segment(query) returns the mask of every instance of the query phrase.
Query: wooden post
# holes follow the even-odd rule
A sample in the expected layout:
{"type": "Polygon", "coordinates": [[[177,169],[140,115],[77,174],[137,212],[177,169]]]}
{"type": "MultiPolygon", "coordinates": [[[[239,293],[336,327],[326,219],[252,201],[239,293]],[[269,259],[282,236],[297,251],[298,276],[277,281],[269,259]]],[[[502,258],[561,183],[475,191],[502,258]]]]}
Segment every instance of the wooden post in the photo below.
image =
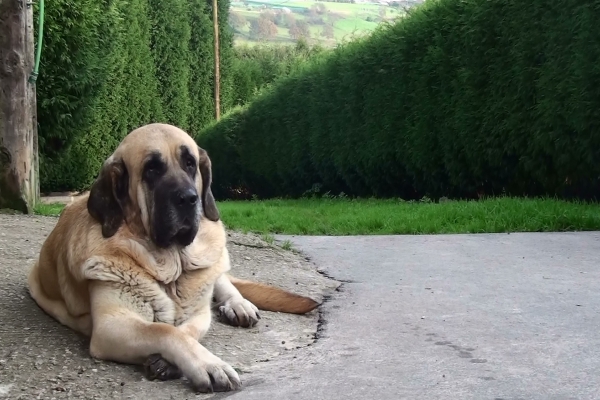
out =
{"type": "Polygon", "coordinates": [[[214,39],[214,87],[215,109],[215,116],[216,120],[220,120],[220,74],[219,41],[219,34],[218,11],[218,7],[217,0],[213,0],[212,5],[213,17],[214,39]]]}
{"type": "Polygon", "coordinates": [[[0,207],[31,213],[39,197],[37,142],[36,97],[35,85],[27,81],[34,65],[34,40],[33,7],[29,0],[0,0],[0,207]]]}

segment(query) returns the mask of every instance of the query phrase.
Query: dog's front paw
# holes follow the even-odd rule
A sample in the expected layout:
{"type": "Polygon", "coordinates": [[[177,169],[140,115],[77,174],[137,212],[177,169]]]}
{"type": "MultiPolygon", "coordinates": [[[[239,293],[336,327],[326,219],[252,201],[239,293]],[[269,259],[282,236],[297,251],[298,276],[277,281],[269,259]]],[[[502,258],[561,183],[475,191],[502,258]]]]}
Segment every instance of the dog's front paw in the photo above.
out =
{"type": "Polygon", "coordinates": [[[144,364],[144,368],[146,376],[149,380],[153,380],[157,379],[163,381],[182,378],[182,373],[178,367],[170,363],[166,360],[159,354],[151,354],[148,358],[144,364]]]}
{"type": "Polygon", "coordinates": [[[257,307],[249,301],[241,297],[239,298],[233,298],[226,301],[225,304],[219,307],[221,318],[224,319],[233,326],[238,326],[247,328],[255,326],[260,318],[260,316],[257,307]]]}
{"type": "Polygon", "coordinates": [[[191,379],[195,389],[199,392],[207,393],[216,392],[225,392],[240,389],[242,384],[238,374],[230,365],[221,360],[217,356],[212,356],[211,361],[203,363],[202,367],[197,371],[198,373],[191,379]]]}

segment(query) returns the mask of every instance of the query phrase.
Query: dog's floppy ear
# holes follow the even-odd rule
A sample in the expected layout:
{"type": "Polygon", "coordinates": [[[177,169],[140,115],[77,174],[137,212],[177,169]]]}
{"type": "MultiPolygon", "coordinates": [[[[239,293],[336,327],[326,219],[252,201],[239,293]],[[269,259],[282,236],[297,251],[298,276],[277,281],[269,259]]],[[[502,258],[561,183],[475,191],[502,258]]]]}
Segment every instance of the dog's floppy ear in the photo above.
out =
{"type": "Polygon", "coordinates": [[[217,221],[221,218],[211,189],[212,177],[212,170],[211,161],[206,151],[198,146],[199,156],[199,168],[202,179],[202,197],[201,195],[203,211],[206,218],[212,221],[217,221]]]}
{"type": "Polygon", "coordinates": [[[128,172],[124,163],[121,159],[117,160],[112,155],[104,163],[99,175],[91,188],[87,204],[88,211],[92,217],[102,224],[102,233],[105,238],[113,236],[117,231],[123,222],[124,218],[124,208],[128,195],[129,183],[128,172]]]}

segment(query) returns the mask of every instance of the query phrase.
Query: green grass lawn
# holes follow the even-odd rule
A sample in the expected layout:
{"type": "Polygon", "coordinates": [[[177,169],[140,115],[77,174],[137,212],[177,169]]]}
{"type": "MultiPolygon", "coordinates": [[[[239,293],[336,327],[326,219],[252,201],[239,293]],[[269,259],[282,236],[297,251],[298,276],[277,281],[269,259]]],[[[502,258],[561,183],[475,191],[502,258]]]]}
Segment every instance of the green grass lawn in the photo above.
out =
{"type": "MultiPolygon", "coordinates": [[[[332,235],[476,233],[600,230],[600,206],[596,203],[583,203],[546,199],[529,199],[498,198],[478,201],[450,201],[441,203],[409,202],[398,200],[372,200],[320,199],[245,201],[222,201],[217,203],[225,223],[230,229],[267,234],[332,235]]],[[[57,215],[63,208],[57,205],[41,205],[35,210],[42,215],[57,215]]]]}
{"type": "Polygon", "coordinates": [[[49,204],[38,204],[35,208],[34,210],[36,214],[40,215],[49,216],[58,216],[63,209],[64,209],[64,205],[56,203],[53,203],[49,204]]]}

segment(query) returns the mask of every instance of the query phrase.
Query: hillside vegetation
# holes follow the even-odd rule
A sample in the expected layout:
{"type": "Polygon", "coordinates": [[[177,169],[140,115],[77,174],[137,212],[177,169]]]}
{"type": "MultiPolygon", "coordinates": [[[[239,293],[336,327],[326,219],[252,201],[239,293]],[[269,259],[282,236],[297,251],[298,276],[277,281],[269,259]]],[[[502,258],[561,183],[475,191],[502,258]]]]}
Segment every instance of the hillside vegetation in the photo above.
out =
{"type": "Polygon", "coordinates": [[[235,110],[202,132],[197,139],[213,158],[215,190],[219,196],[299,196],[307,191],[415,198],[426,196],[473,197],[498,194],[594,197],[600,193],[600,91],[600,30],[594,28],[600,18],[600,0],[519,1],[515,0],[440,0],[427,2],[393,25],[378,28],[367,38],[341,46],[330,53],[315,57],[307,66],[272,85],[248,105],[235,110]]]}
{"type": "Polygon", "coordinates": [[[231,3],[229,22],[235,33],[235,43],[250,45],[258,43],[269,43],[288,44],[296,41],[301,38],[312,44],[318,43],[326,47],[370,33],[381,23],[392,21],[404,15],[404,8],[422,2],[419,0],[397,3],[393,6],[365,3],[356,4],[349,1],[345,2],[303,0],[263,0],[261,1],[235,1],[231,3]]]}
{"type": "Polygon", "coordinates": [[[231,73],[234,84],[232,88],[233,105],[243,105],[250,101],[263,90],[275,81],[298,71],[313,58],[324,53],[326,49],[318,45],[310,46],[305,40],[300,40],[294,45],[277,45],[270,43],[251,45],[238,45],[233,48],[234,56],[232,60],[231,73]]]}

